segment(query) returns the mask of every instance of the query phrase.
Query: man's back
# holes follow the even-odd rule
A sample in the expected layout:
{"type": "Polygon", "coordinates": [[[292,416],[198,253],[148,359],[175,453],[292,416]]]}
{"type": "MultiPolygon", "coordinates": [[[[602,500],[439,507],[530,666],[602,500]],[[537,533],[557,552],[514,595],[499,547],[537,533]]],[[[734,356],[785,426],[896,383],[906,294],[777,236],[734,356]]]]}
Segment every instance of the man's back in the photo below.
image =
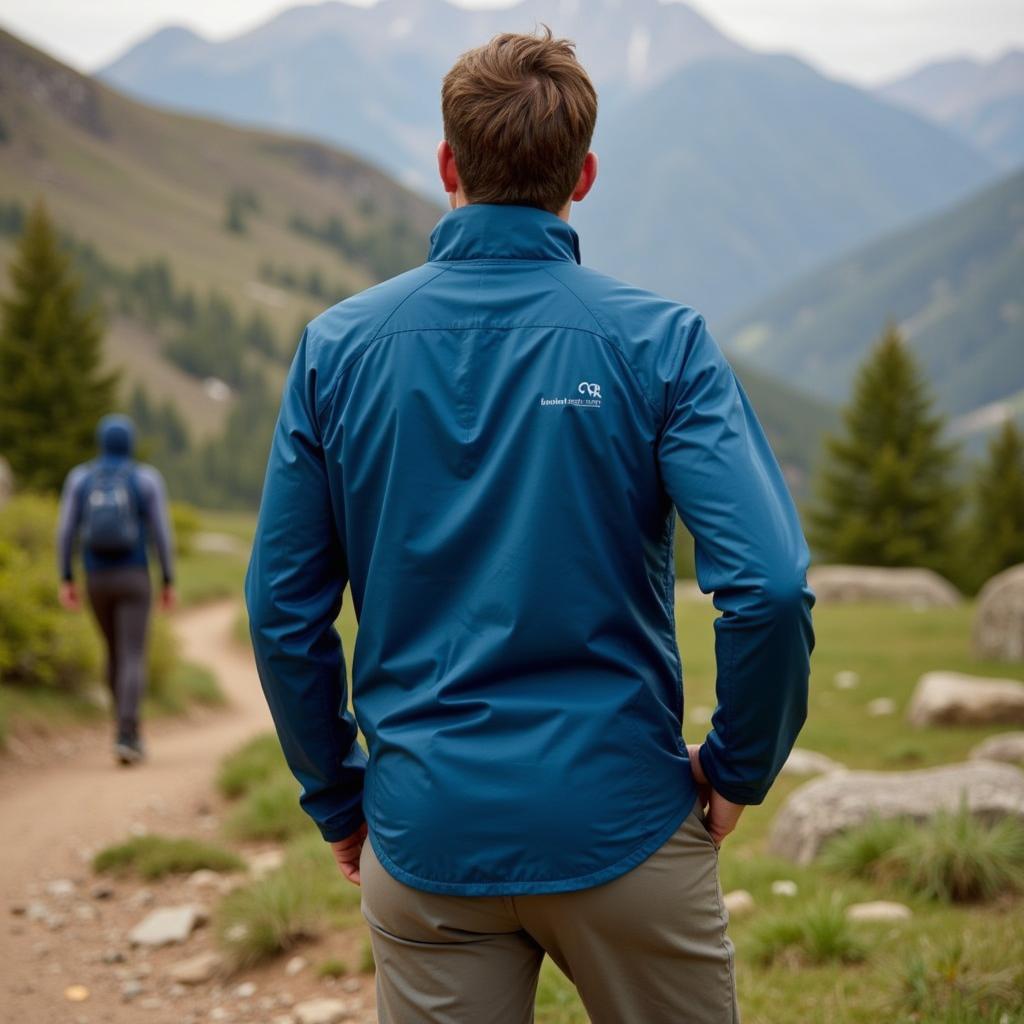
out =
{"type": "Polygon", "coordinates": [[[481,895],[555,892],[594,886],[630,870],[660,846],[692,809],[697,794],[681,733],[682,687],[673,611],[672,533],[677,507],[696,537],[700,585],[717,593],[719,661],[731,674],[708,741],[705,766],[720,792],[744,803],[762,800],[804,718],[811,596],[804,582],[807,552],[785,484],[742,390],[695,311],[582,268],[575,231],[553,213],[526,206],[470,203],[447,214],[434,230],[427,264],[331,308],[307,327],[285,393],[247,590],[261,675],[290,763],[304,785],[303,802],[329,839],[347,836],[366,813],[373,848],[390,874],[430,891],[481,895]],[[369,751],[361,808],[358,789],[364,762],[350,718],[335,716],[344,695],[330,624],[348,580],[360,626],[352,664],[354,708],[369,751]]]}

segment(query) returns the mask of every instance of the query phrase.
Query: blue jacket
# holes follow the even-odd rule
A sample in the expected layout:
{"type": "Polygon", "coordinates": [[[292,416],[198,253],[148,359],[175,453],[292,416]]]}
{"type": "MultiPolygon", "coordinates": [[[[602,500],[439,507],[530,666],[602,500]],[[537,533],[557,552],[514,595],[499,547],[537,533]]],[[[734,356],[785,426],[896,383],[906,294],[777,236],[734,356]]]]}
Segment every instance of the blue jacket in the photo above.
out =
{"type": "Polygon", "coordinates": [[[98,456],[93,461],[75,466],[68,474],[62,490],[57,533],[58,568],[62,579],[69,581],[73,578],[73,560],[82,520],[85,500],[90,488],[94,471],[101,466],[130,466],[130,476],[139,516],[139,534],[133,550],[117,556],[105,555],[84,548],[82,554],[85,571],[91,573],[108,568],[143,567],[148,566],[148,546],[151,539],[155,546],[164,582],[172,583],[174,574],[174,546],[165,485],[162,475],[153,466],[135,463],[132,458],[134,447],[134,427],[127,417],[114,414],[103,418],[97,429],[98,456]]]}
{"type": "Polygon", "coordinates": [[[718,791],[738,803],[762,802],[805,720],[814,595],[806,586],[807,548],[784,479],[748,399],[699,314],[687,307],[583,268],[575,229],[553,214],[525,206],[476,204],[445,213],[432,231],[427,263],[335,305],[308,324],[294,357],[274,435],[246,591],[257,666],[287,760],[302,786],[301,802],[328,841],[345,838],[366,818],[374,851],[391,875],[420,890],[468,895],[546,893],[584,888],[608,881],[640,863],[671,835],[694,805],[696,790],[681,733],[683,694],[673,610],[673,529],[676,508],[695,537],[698,585],[715,596],[718,703],[700,760],[718,791]],[[335,622],[347,582],[360,627],[351,662],[354,717],[335,622]]]}

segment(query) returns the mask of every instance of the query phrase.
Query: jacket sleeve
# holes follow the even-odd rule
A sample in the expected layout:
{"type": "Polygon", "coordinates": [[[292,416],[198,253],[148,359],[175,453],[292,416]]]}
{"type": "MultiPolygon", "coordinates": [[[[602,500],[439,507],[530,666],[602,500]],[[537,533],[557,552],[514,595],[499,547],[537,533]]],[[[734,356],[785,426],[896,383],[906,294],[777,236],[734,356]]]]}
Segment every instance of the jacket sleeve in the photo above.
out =
{"type": "Polygon", "coordinates": [[[77,536],[81,520],[82,506],[82,491],[87,471],[83,466],[77,466],[66,477],[62,490],[59,508],[56,540],[58,567],[61,580],[69,582],[73,580],[73,561],[77,536]]]}
{"type": "Polygon", "coordinates": [[[286,382],[270,453],[256,533],[245,586],[251,636],[260,679],[288,765],[301,785],[300,803],[329,842],[344,839],[363,822],[362,792],[367,756],[357,742],[356,720],[348,710],[346,673],[340,638],[334,626],[347,582],[347,564],[342,542],[335,524],[317,416],[315,369],[308,366],[308,332],[303,334],[286,382]]]}
{"type": "Polygon", "coordinates": [[[694,539],[697,582],[703,593],[713,592],[713,603],[721,614],[714,622],[717,702],[710,731],[700,749],[700,762],[714,789],[731,801],[746,804],[761,804],[788,755],[806,718],[810,656],[814,645],[811,611],[816,598],[805,582],[809,555],[794,504],[763,430],[742,387],[699,315],[687,327],[681,365],[670,389],[666,417],[657,445],[663,484],[694,539]]]}

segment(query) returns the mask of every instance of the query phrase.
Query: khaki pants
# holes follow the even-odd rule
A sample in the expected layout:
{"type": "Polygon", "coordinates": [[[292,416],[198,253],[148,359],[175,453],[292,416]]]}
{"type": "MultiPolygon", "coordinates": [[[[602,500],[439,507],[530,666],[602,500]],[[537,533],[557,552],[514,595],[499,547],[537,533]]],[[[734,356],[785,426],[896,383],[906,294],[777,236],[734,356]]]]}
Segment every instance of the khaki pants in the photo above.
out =
{"type": "Polygon", "coordinates": [[[530,1024],[534,1019],[534,1004],[541,962],[546,952],[576,986],[593,1024],[739,1024],[734,977],[734,947],[728,936],[718,872],[718,849],[703,824],[703,812],[696,805],[674,834],[647,860],[607,884],[572,892],[507,897],[441,895],[409,887],[386,872],[367,841],[361,853],[362,912],[369,925],[377,972],[378,1011],[380,1024],[530,1024]]]}

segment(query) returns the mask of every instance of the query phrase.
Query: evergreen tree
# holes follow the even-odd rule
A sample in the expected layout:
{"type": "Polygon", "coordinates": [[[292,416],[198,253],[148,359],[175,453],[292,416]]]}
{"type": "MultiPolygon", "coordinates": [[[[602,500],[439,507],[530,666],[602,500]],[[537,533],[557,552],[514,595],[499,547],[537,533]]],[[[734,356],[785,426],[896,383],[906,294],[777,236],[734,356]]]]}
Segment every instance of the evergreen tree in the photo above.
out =
{"type": "Polygon", "coordinates": [[[922,566],[949,573],[956,564],[955,535],[961,494],[950,478],[956,458],[956,447],[941,440],[945,420],[933,411],[933,400],[919,367],[896,327],[889,325],[870,353],[855,378],[852,400],[843,413],[844,434],[826,438],[826,464],[818,480],[818,503],[809,516],[810,537],[820,556],[828,561],[893,567],[922,566]]]}
{"type": "Polygon", "coordinates": [[[78,280],[71,271],[67,255],[60,248],[56,232],[43,205],[39,202],[28,216],[9,271],[13,290],[0,304],[0,451],[9,461],[19,484],[29,489],[58,490],[69,467],[93,454],[95,430],[99,418],[114,407],[117,375],[102,371],[102,336],[98,311],[82,305],[78,280]]]}
{"type": "Polygon", "coordinates": [[[973,528],[974,568],[978,575],[978,583],[1011,566],[1024,562],[1024,438],[1012,421],[1006,420],[1001,430],[990,441],[986,461],[979,470],[976,485],[976,501],[973,528]]]}

